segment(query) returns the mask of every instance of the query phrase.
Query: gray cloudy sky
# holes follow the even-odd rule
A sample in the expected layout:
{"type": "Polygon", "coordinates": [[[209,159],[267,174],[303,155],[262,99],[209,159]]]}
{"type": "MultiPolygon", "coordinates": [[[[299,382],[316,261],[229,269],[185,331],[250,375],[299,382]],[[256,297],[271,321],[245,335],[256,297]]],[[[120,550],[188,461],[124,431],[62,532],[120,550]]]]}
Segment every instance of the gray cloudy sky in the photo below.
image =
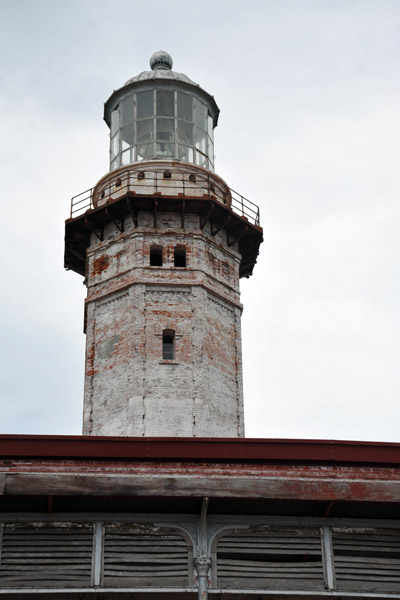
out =
{"type": "Polygon", "coordinates": [[[63,229],[72,196],[92,186],[108,169],[108,130],[102,119],[103,102],[130,77],[148,68],[149,56],[162,48],[173,55],[175,70],[183,72],[215,96],[222,112],[216,134],[216,171],[234,188],[260,206],[265,239],[253,276],[242,284],[246,431],[248,437],[326,438],[400,441],[399,205],[400,111],[400,0],[204,0],[200,3],[177,0],[160,1],[112,0],[6,0],[0,1],[0,92],[2,135],[0,167],[2,202],[0,266],[1,270],[0,433],[80,434],[83,390],[84,338],[82,331],[84,290],[80,276],[63,270],[63,229]]]}

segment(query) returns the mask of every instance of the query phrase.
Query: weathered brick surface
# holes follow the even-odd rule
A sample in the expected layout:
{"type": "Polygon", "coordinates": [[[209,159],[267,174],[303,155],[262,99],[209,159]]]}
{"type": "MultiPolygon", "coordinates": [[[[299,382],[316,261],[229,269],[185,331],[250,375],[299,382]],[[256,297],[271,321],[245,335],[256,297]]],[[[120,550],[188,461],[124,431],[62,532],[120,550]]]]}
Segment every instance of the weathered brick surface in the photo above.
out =
{"type": "Polygon", "coordinates": [[[182,229],[180,215],[165,213],[158,215],[155,229],[153,214],[141,212],[137,228],[127,219],[123,234],[112,224],[107,225],[102,243],[94,235],[87,256],[87,344],[83,433],[99,435],[160,436],[211,436],[234,437],[244,435],[243,414],[240,316],[239,273],[240,256],[234,247],[229,248],[224,230],[212,237],[208,225],[201,231],[198,215],[187,215],[182,229]],[[162,360],[162,332],[166,329],[175,330],[175,358],[171,361],[162,360]],[[174,267],[174,249],[177,245],[186,247],[187,268],[174,267]],[[163,247],[163,263],[161,267],[150,266],[150,250],[152,246],[163,247]]]}

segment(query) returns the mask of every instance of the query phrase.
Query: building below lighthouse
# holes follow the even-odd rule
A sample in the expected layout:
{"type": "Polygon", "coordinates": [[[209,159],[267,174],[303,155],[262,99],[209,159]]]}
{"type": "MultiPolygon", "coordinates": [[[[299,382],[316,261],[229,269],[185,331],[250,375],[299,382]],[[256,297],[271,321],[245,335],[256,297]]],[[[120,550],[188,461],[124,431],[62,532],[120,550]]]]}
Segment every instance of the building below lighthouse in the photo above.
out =
{"type": "Polygon", "coordinates": [[[186,76],[172,71],[172,57],[160,51],[151,57],[152,70],[141,73],[112,94],[105,106],[105,119],[110,128],[110,170],[92,189],[73,198],[65,232],[65,266],[83,276],[88,291],[85,303],[86,356],[83,436],[0,435],[0,598],[39,598],[57,600],[213,600],[308,600],[400,599],[400,444],[318,440],[244,439],[239,279],[252,274],[262,237],[258,207],[231,189],[214,171],[214,131],[219,111],[214,99],[186,76]]]}

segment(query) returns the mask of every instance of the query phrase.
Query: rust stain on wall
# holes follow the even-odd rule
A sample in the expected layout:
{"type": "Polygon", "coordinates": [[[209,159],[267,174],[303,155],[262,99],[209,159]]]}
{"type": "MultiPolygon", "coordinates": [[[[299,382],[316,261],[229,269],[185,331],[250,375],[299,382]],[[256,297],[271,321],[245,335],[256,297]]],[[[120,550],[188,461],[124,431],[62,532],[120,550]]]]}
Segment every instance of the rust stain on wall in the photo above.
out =
{"type": "Polygon", "coordinates": [[[86,359],[86,374],[88,377],[92,377],[96,372],[94,368],[94,359],[95,349],[92,345],[88,351],[86,359]]]}
{"type": "Polygon", "coordinates": [[[105,254],[103,254],[98,258],[94,261],[92,273],[92,276],[96,275],[100,275],[103,272],[107,270],[110,265],[110,257],[105,254]]]}

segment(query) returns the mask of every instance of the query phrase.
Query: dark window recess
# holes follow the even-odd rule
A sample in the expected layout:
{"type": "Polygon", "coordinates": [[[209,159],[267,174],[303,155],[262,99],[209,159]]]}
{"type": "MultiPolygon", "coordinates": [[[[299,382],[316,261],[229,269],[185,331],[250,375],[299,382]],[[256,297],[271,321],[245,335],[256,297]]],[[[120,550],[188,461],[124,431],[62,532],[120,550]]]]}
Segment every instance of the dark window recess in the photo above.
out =
{"type": "Polygon", "coordinates": [[[163,360],[174,360],[174,344],[175,332],[172,330],[163,330],[162,346],[163,360]]]}
{"type": "Polygon", "coordinates": [[[160,247],[154,247],[150,249],[150,266],[162,266],[162,248],[160,247]]]}
{"type": "Polygon", "coordinates": [[[176,247],[174,251],[174,267],[186,267],[186,249],[183,247],[176,247]]]}

